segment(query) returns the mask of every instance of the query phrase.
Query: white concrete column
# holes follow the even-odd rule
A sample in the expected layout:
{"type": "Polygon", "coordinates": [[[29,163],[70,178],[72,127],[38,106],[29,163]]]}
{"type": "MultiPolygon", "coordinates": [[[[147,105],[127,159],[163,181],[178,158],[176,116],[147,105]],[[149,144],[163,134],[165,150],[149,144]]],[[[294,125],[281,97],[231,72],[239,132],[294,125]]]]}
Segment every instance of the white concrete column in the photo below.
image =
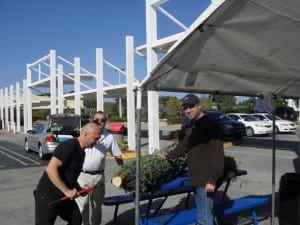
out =
{"type": "MultiPolygon", "coordinates": [[[[25,95],[26,97],[24,103],[25,106],[26,104],[27,112],[27,118],[26,116],[27,124],[27,130],[32,130],[32,91],[31,89],[32,75],[31,71],[30,66],[31,65],[27,64],[27,77],[25,89],[24,88],[26,95],[25,95]]],[[[25,118],[24,116],[24,120],[25,122],[25,118]]]]}
{"type": "MultiPolygon", "coordinates": [[[[147,53],[147,74],[148,76],[157,64],[158,60],[158,56],[153,47],[155,42],[157,39],[157,17],[156,10],[152,6],[153,0],[146,0],[146,31],[147,53]]],[[[149,154],[153,153],[155,150],[160,148],[159,143],[159,104],[159,96],[158,92],[154,91],[148,91],[148,126],[149,148],[149,154]]]]}
{"type": "Polygon", "coordinates": [[[14,104],[15,98],[14,89],[13,85],[10,85],[10,98],[9,96],[10,104],[10,127],[11,129],[15,134],[16,130],[14,116],[14,104]]]}
{"type": "Polygon", "coordinates": [[[5,110],[5,126],[8,132],[9,130],[10,132],[9,119],[9,114],[8,110],[9,108],[8,93],[8,87],[5,87],[5,100],[4,104],[5,110]]]}
{"type": "Polygon", "coordinates": [[[126,36],[126,83],[127,111],[127,129],[128,146],[130,150],[136,150],[136,139],[135,110],[136,106],[135,108],[134,78],[134,40],[132,36],[126,36]]]}
{"type": "Polygon", "coordinates": [[[81,115],[80,104],[80,73],[81,75],[80,66],[80,58],[76,57],[74,59],[74,71],[75,81],[74,86],[75,84],[75,114],[80,115],[81,115]]]}
{"type": "Polygon", "coordinates": [[[122,98],[120,97],[118,98],[119,108],[119,117],[122,118],[123,117],[122,112],[122,98]]]}
{"type": "Polygon", "coordinates": [[[56,114],[57,112],[56,107],[57,109],[57,104],[56,99],[57,101],[56,94],[56,51],[54,50],[50,50],[50,100],[51,110],[51,114],[56,114]]]}
{"type": "Polygon", "coordinates": [[[5,125],[4,124],[4,96],[3,89],[0,89],[0,121],[2,129],[4,129],[5,125]]]}
{"type": "Polygon", "coordinates": [[[63,113],[64,111],[64,105],[63,88],[63,66],[64,65],[60,64],[58,66],[58,113],[63,113]]]}
{"type": "Polygon", "coordinates": [[[19,132],[21,131],[20,118],[20,104],[21,106],[20,97],[20,83],[18,82],[16,82],[16,93],[15,91],[16,95],[15,93],[16,99],[16,131],[19,132]]]}
{"type": "Polygon", "coordinates": [[[104,83],[103,74],[103,49],[101,48],[97,48],[96,51],[96,90],[97,88],[96,97],[96,110],[99,111],[99,110],[104,111],[104,98],[103,81],[104,83]]]}
{"type": "MultiPolygon", "coordinates": [[[[23,95],[22,99],[23,105],[23,125],[24,133],[26,133],[28,129],[28,113],[27,96],[27,80],[25,79],[23,79],[23,95]]],[[[27,68],[27,72],[28,74],[28,70],[27,68]]]]}

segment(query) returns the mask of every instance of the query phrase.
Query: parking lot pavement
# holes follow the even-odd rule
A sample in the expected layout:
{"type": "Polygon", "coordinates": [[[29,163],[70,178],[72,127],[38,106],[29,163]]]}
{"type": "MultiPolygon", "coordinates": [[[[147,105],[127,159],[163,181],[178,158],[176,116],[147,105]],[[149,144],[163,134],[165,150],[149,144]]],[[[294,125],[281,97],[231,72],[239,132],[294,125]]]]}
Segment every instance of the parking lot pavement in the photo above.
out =
{"type": "MultiPolygon", "coordinates": [[[[271,196],[271,163],[272,141],[270,137],[259,137],[257,138],[248,138],[233,144],[232,148],[226,149],[225,153],[234,157],[238,163],[240,169],[244,169],[248,171],[247,175],[236,179],[231,185],[228,192],[228,198],[232,198],[249,195],[254,195],[271,196]]],[[[34,224],[34,205],[32,193],[45,167],[46,166],[25,166],[9,169],[1,168],[0,173],[0,200],[1,198],[0,211],[1,225],[10,225],[15,224],[30,225],[34,224]]],[[[297,157],[296,152],[299,146],[299,135],[278,135],[277,138],[278,149],[277,153],[276,184],[276,189],[277,193],[280,176],[286,172],[290,172],[295,170],[293,160],[297,157]]],[[[110,181],[116,173],[118,169],[114,159],[108,159],[107,161],[105,174],[106,178],[106,196],[111,196],[124,194],[124,191],[113,186],[110,181]]],[[[135,212],[135,207],[133,203],[130,203],[119,206],[118,221],[120,225],[134,224],[135,212]]],[[[185,195],[171,196],[162,209],[162,212],[168,212],[183,207],[185,195]]],[[[103,206],[103,224],[110,225],[114,224],[113,219],[114,207],[110,206],[103,206]]],[[[7,135],[0,131],[0,137],[1,145],[3,145],[4,141],[22,145],[23,138],[15,135],[7,135]]],[[[259,218],[264,219],[259,223],[262,225],[270,225],[270,206],[266,207],[262,207],[258,212],[259,218]]],[[[242,220],[246,219],[239,214],[231,219],[237,224],[243,224],[242,220]]],[[[145,202],[141,202],[141,214],[145,206],[145,202]]],[[[66,224],[58,219],[56,224],[61,225],[66,224]]],[[[0,153],[0,163],[5,156],[0,153]]],[[[276,216],[274,225],[278,225],[278,220],[276,216]]],[[[160,200],[155,200],[153,204],[158,204],[160,200]]],[[[193,199],[191,198],[191,204],[193,204],[193,199]]]]}

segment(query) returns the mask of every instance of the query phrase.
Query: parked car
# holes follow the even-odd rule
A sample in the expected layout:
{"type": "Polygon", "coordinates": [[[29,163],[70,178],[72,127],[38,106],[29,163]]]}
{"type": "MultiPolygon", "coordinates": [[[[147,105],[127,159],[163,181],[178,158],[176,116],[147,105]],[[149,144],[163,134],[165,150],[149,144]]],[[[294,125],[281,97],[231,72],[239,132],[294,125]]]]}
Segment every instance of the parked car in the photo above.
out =
{"type": "Polygon", "coordinates": [[[246,136],[250,136],[251,137],[255,135],[268,135],[272,134],[272,123],[271,123],[268,121],[261,121],[249,114],[241,113],[230,113],[226,115],[233,120],[239,121],[245,124],[246,128],[246,136]]]}
{"type": "MultiPolygon", "coordinates": [[[[275,115],[275,132],[278,133],[287,133],[296,132],[296,125],[295,123],[288,120],[284,120],[279,117],[275,115]]],[[[271,114],[265,113],[254,113],[253,116],[262,121],[268,121],[272,123],[273,121],[273,117],[271,114]]]]}
{"type": "Polygon", "coordinates": [[[288,106],[284,107],[276,107],[275,111],[275,115],[276,115],[283,119],[292,121],[296,121],[298,116],[296,111],[291,107],[287,107],[288,106]]]}
{"type": "Polygon", "coordinates": [[[246,129],[244,124],[240,122],[233,120],[228,117],[223,113],[218,111],[205,111],[205,112],[209,117],[217,122],[222,129],[225,138],[231,138],[233,137],[239,139],[243,138],[243,135],[244,137],[246,133],[246,129]]]}
{"type": "Polygon", "coordinates": [[[30,152],[33,151],[38,153],[40,159],[44,159],[48,158],[48,156],[52,154],[56,147],[62,142],[71,138],[75,137],[79,135],[80,127],[80,115],[69,114],[57,114],[49,116],[48,122],[40,123],[32,130],[28,130],[25,137],[24,146],[26,152],[30,152]]]}

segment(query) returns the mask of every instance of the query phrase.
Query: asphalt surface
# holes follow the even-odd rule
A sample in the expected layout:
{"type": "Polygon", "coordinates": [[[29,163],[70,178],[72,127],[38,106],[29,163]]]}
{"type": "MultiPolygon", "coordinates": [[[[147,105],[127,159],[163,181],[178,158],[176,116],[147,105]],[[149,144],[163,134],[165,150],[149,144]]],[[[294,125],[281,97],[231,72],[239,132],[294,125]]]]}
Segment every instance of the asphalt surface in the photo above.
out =
{"type": "MultiPolygon", "coordinates": [[[[14,134],[0,131],[0,197],[1,201],[0,208],[0,225],[30,225],[34,224],[34,204],[32,192],[36,185],[48,161],[39,161],[37,154],[32,153],[30,154],[24,152],[23,147],[24,138],[22,134],[14,134]]],[[[226,197],[231,198],[249,195],[264,196],[271,196],[272,190],[272,137],[253,137],[251,138],[245,138],[240,141],[235,141],[225,150],[225,154],[235,157],[240,169],[244,169],[248,171],[247,176],[238,177],[230,186],[226,197]]],[[[289,172],[299,171],[299,162],[298,158],[299,148],[299,133],[297,130],[297,134],[288,134],[276,135],[276,180],[275,184],[276,196],[278,196],[279,180],[284,173],[289,172]]],[[[107,161],[105,174],[106,178],[106,196],[111,196],[124,194],[124,191],[113,186],[110,181],[116,172],[118,168],[114,160],[108,159],[107,161]]],[[[135,208],[133,202],[119,206],[118,224],[123,225],[134,224],[135,212],[135,208]]],[[[162,209],[161,213],[179,210],[184,207],[186,195],[178,195],[169,197],[162,209]]],[[[258,213],[261,225],[271,225],[270,218],[271,205],[259,208],[258,213]]],[[[113,220],[114,206],[103,206],[103,224],[110,225],[114,224],[113,220]]],[[[227,219],[234,224],[252,224],[248,213],[242,213],[227,219]]],[[[147,139],[142,140],[143,151],[147,151],[147,139]]],[[[140,202],[141,215],[146,207],[146,202],[140,202]]],[[[165,140],[161,140],[162,147],[172,142],[165,140]]],[[[56,224],[61,225],[65,224],[62,220],[57,219],[56,224]]],[[[154,200],[154,206],[160,203],[161,199],[154,200]]],[[[275,216],[274,224],[278,225],[278,215],[275,216]]],[[[193,198],[190,198],[190,205],[194,205],[193,198]]]]}

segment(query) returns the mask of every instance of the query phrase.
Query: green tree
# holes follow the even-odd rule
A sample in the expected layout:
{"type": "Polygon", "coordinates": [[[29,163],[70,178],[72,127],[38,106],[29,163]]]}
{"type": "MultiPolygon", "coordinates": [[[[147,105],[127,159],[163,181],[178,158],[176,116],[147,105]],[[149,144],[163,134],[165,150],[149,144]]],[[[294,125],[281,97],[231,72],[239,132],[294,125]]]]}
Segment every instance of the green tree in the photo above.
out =
{"type": "Polygon", "coordinates": [[[275,106],[278,107],[286,107],[288,104],[287,100],[283,98],[277,98],[275,101],[275,106]]]}
{"type": "Polygon", "coordinates": [[[235,112],[246,113],[252,113],[254,109],[256,100],[255,97],[251,97],[243,101],[239,102],[235,110],[235,112]]]}
{"type": "Polygon", "coordinates": [[[234,109],[236,105],[236,98],[235,96],[223,95],[214,95],[209,97],[213,100],[214,104],[215,103],[219,106],[221,111],[225,113],[232,112],[234,109]]]}
{"type": "Polygon", "coordinates": [[[213,108],[213,101],[209,98],[202,98],[201,100],[201,104],[204,110],[212,110],[213,108]]]}
{"type": "Polygon", "coordinates": [[[166,99],[166,115],[167,123],[170,124],[176,124],[181,123],[182,119],[181,106],[181,102],[176,98],[178,97],[169,97],[167,101],[166,99]]]}
{"type": "Polygon", "coordinates": [[[34,109],[36,110],[32,110],[32,120],[34,125],[42,121],[47,121],[47,116],[50,115],[50,110],[48,109],[34,109]]]}

